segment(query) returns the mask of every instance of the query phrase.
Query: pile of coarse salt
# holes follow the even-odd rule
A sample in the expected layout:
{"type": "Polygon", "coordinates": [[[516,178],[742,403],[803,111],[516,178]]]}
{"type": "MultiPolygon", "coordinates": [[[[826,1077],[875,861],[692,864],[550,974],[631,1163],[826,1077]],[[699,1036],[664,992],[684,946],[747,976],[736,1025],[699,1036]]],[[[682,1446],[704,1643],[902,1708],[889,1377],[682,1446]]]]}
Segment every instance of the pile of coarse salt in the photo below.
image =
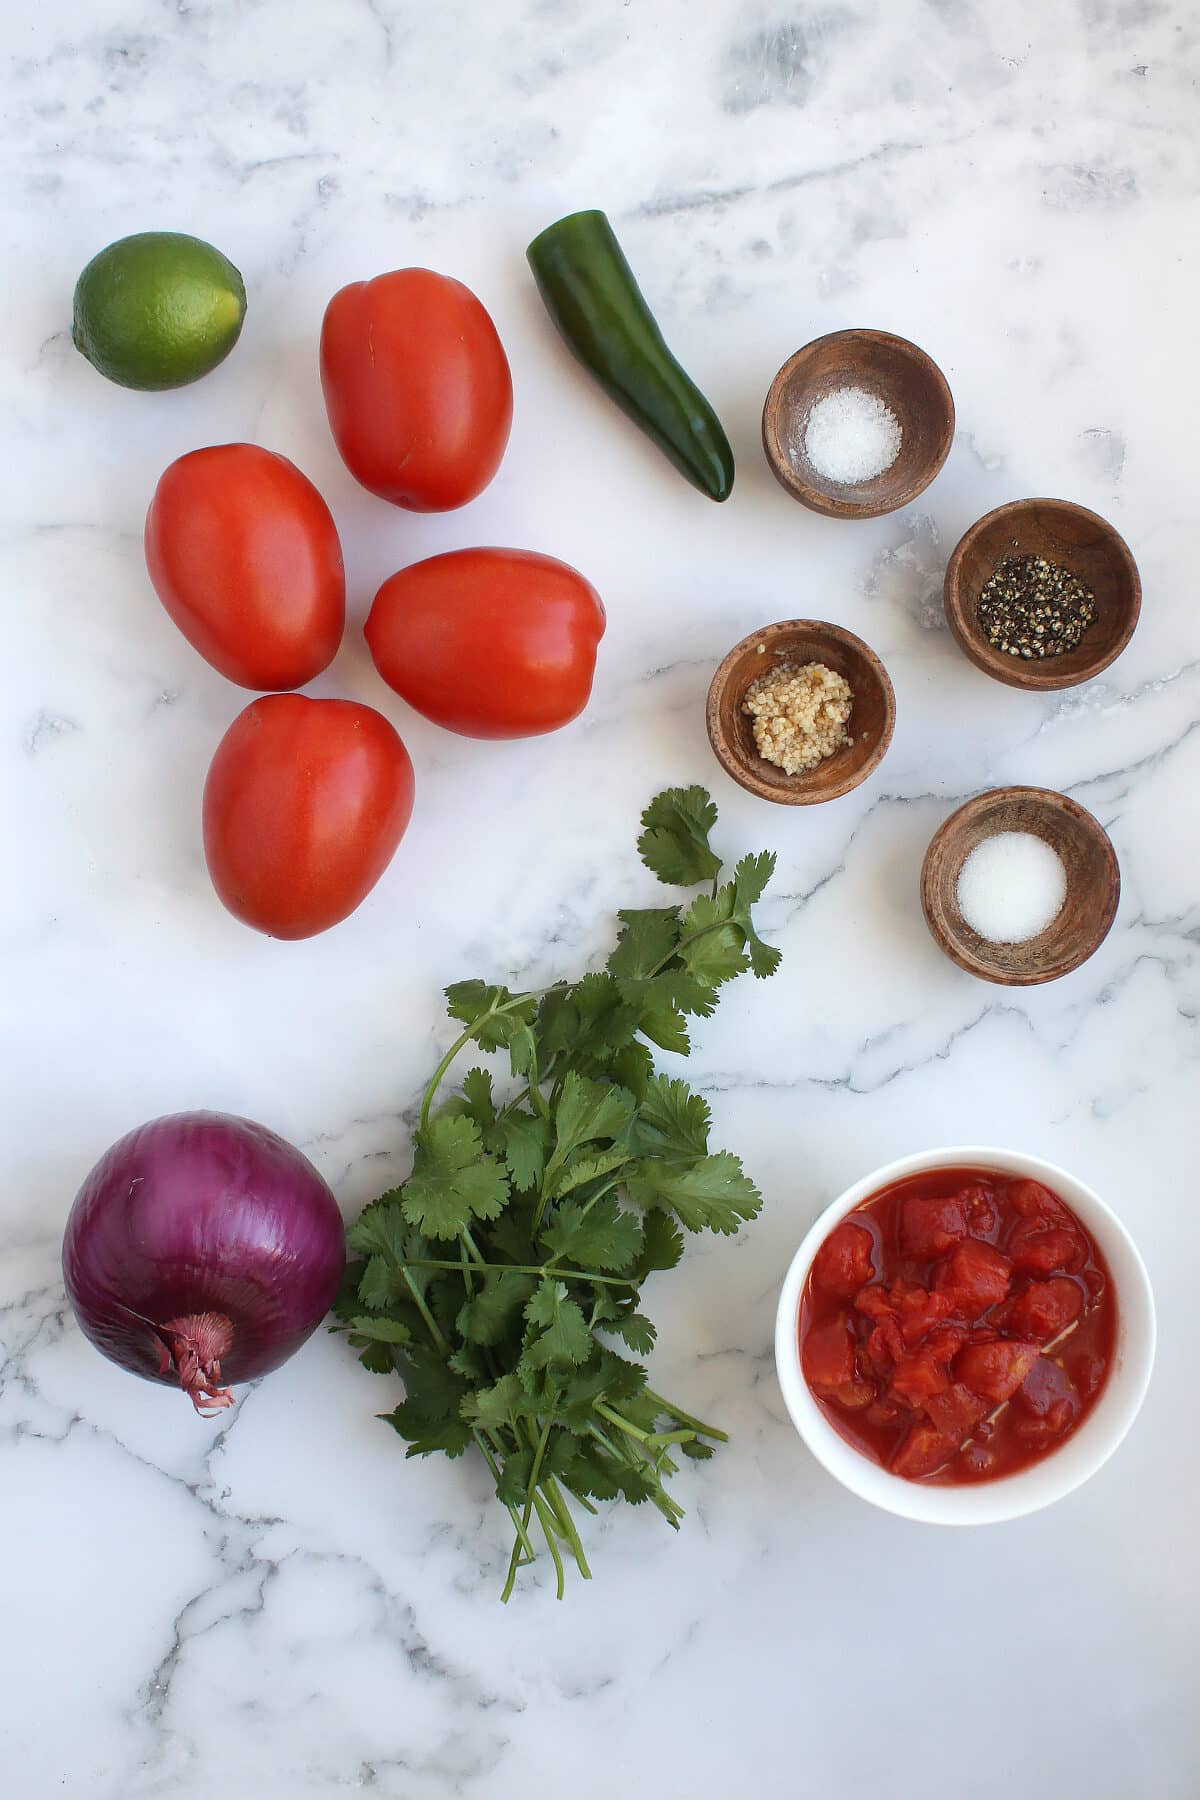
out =
{"type": "Polygon", "coordinates": [[[802,451],[816,473],[825,480],[838,485],[854,485],[870,480],[890,469],[899,454],[903,434],[899,419],[879,396],[853,385],[832,391],[815,402],[802,424],[802,451]]]}
{"type": "Polygon", "coordinates": [[[964,920],[980,937],[997,944],[1022,944],[1039,935],[1051,924],[1061,910],[1067,891],[1066,869],[1056,851],[1040,837],[1029,832],[1002,831],[980,841],[965,858],[957,880],[957,901],[964,920]]]}

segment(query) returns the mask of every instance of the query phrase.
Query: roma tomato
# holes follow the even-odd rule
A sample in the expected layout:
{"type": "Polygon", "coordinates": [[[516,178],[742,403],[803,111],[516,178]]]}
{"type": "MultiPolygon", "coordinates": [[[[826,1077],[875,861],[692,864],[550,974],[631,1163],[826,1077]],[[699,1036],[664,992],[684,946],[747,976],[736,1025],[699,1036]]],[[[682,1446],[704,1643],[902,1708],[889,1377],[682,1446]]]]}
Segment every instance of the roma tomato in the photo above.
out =
{"type": "Polygon", "coordinates": [[[345,616],[345,582],[341,549],[332,514],[314,485],[288,459],[250,444],[228,444],[191,451],[169,466],[159,481],[147,517],[144,542],[149,575],[162,604],[193,647],[226,678],[251,689],[284,690],[304,685],[330,663],[342,639],[345,616]]]}
{"type": "Polygon", "coordinates": [[[536,735],[562,727],[581,712],[590,695],[597,646],[605,628],[605,610],[595,590],[578,572],[558,560],[537,553],[497,548],[478,548],[447,553],[414,564],[386,580],[375,597],[364,631],[371,654],[381,677],[414,708],[439,725],[468,736],[499,739],[536,735]]]}
{"type": "Polygon", "coordinates": [[[508,361],[490,316],[472,291],[457,281],[425,269],[407,268],[349,285],[334,296],[325,312],[320,343],[320,374],[330,426],[340,454],[355,479],[379,497],[414,511],[443,511],[461,506],[479,494],[495,475],[508,441],[512,415],[512,385],[508,361]]]}
{"type": "Polygon", "coordinates": [[[210,875],[221,902],[240,920],[276,938],[297,939],[315,935],[345,918],[360,904],[386,869],[410,820],[414,793],[413,767],[400,737],[376,710],[351,702],[280,693],[255,700],[235,720],[218,746],[206,781],[203,804],[204,847],[210,875]]]}

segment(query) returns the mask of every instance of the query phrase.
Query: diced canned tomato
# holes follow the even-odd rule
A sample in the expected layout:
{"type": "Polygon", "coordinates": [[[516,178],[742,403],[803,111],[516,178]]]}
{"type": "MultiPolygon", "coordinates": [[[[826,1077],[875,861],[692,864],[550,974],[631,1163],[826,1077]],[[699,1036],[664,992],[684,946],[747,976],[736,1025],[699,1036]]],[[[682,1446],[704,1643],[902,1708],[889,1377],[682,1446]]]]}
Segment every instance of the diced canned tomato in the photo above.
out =
{"type": "Polygon", "coordinates": [[[1037,1220],[1022,1220],[1009,1235],[1006,1245],[1006,1252],[1018,1273],[1045,1275],[1080,1267],[1085,1257],[1083,1242],[1076,1233],[1062,1226],[1045,1227],[1037,1220]]]}
{"type": "Polygon", "coordinates": [[[926,1198],[912,1196],[905,1199],[900,1209],[899,1238],[902,1255],[925,1259],[943,1254],[967,1234],[967,1223],[959,1198],[926,1198]]]}
{"type": "Polygon", "coordinates": [[[1008,1293],[1011,1277],[1011,1265],[1008,1259],[992,1246],[974,1239],[969,1239],[956,1246],[948,1260],[940,1266],[936,1279],[937,1290],[949,1296],[954,1307],[970,1319],[977,1319],[990,1307],[1004,1300],[1008,1293]]]}
{"type": "Polygon", "coordinates": [[[1004,1199],[1014,1212],[1026,1220],[1038,1220],[1046,1224],[1070,1222],[1071,1215],[1063,1203],[1043,1185],[1030,1179],[1018,1179],[1008,1183],[1004,1199]]]}
{"type": "Polygon", "coordinates": [[[894,1454],[890,1465],[893,1473],[909,1480],[917,1480],[934,1473],[958,1450],[961,1438],[946,1434],[930,1423],[918,1422],[912,1426],[894,1454]]]}
{"type": "Polygon", "coordinates": [[[813,1282],[828,1293],[840,1299],[851,1299],[857,1291],[874,1278],[873,1247],[871,1234],[865,1227],[844,1221],[829,1236],[818,1251],[813,1263],[813,1282]]]}
{"type": "Polygon", "coordinates": [[[1021,1386],[1041,1355],[1040,1344],[1013,1340],[999,1340],[991,1344],[966,1346],[955,1360],[954,1371],[956,1379],[974,1392],[996,1404],[1010,1399],[1021,1386]]]}
{"type": "Polygon", "coordinates": [[[927,1352],[923,1351],[901,1359],[892,1371],[889,1397],[904,1399],[917,1410],[931,1397],[946,1390],[951,1385],[944,1365],[938,1362],[927,1352]]]}
{"type": "Polygon", "coordinates": [[[944,1169],[907,1177],[865,1202],[836,1228],[818,1253],[804,1291],[799,1325],[804,1373],[824,1416],[861,1452],[905,1479],[947,1483],[984,1481],[1008,1475],[1056,1449],[1086,1415],[1104,1384],[1115,1350],[1117,1314],[1110,1273],[1082,1222],[1044,1185],[982,1170],[944,1169]]]}
{"type": "Polygon", "coordinates": [[[946,1435],[957,1435],[959,1440],[981,1423],[988,1410],[983,1398],[961,1382],[954,1382],[945,1392],[932,1397],[925,1408],[929,1418],[946,1435]]]}
{"type": "Polygon", "coordinates": [[[1045,1344],[1078,1318],[1083,1308],[1083,1292],[1078,1283],[1068,1277],[1059,1276],[1046,1281],[1032,1281],[1015,1297],[1008,1311],[1007,1323],[1010,1331],[1045,1344]]]}
{"type": "Polygon", "coordinates": [[[853,1381],[855,1377],[854,1344],[847,1315],[841,1314],[813,1328],[806,1336],[802,1352],[802,1367],[808,1383],[815,1391],[831,1393],[853,1381]]]}
{"type": "Polygon", "coordinates": [[[988,1189],[978,1182],[963,1189],[959,1197],[970,1235],[989,1240],[998,1228],[999,1218],[997,1208],[990,1196],[988,1189]]]}

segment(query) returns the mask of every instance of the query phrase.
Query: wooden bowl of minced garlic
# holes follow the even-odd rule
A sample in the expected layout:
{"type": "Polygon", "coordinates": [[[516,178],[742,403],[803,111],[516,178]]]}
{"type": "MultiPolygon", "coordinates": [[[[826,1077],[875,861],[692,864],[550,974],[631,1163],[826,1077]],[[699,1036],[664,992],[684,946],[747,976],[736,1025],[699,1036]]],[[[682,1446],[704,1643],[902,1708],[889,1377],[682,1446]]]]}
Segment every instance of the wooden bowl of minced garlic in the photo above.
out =
{"type": "Polygon", "coordinates": [[[861,783],[880,763],[891,739],[895,721],[895,700],[891,682],[880,659],[859,637],[833,624],[809,619],[773,623],[743,639],[724,657],[711,682],[707,704],[707,728],[713,750],[728,774],[744,788],[761,798],[782,804],[808,805],[840,797],[861,783]]]}

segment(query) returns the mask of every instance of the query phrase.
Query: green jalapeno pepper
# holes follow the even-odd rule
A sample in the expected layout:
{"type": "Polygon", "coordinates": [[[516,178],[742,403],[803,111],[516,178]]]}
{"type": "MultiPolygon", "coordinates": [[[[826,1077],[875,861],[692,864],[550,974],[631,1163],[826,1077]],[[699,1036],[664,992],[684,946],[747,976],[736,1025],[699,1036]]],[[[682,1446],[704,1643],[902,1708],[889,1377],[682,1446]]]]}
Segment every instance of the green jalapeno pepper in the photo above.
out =
{"type": "Polygon", "coordinates": [[[733,452],[715,412],[668,349],[605,214],[595,209],[571,214],[548,227],[528,246],[528,258],[545,305],[570,350],[592,373],[617,405],[652,439],[688,480],[713,500],[724,501],[732,490],[734,472],[733,452]]]}

